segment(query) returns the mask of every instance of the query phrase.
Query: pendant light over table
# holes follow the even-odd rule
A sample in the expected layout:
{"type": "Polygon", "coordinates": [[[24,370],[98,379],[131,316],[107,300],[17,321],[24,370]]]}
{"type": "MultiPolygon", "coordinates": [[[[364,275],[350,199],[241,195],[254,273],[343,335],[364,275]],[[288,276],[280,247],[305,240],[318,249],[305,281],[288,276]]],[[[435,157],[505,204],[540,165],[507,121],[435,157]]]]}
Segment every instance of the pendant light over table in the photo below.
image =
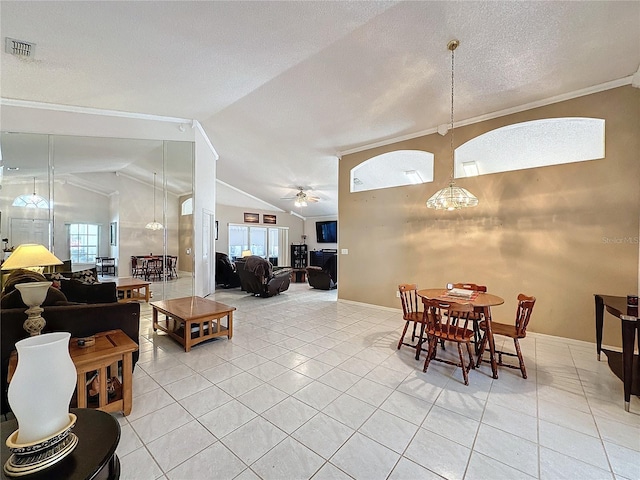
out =
{"type": "Polygon", "coordinates": [[[454,51],[459,45],[459,40],[451,40],[446,47],[451,51],[451,128],[450,145],[452,166],[449,185],[435,193],[426,203],[428,208],[452,210],[477,206],[478,204],[478,199],[466,189],[455,185],[454,178],[455,153],[454,146],[454,51]]]}
{"type": "Polygon", "coordinates": [[[145,228],[148,229],[156,231],[164,228],[162,224],[156,221],[155,211],[156,197],[156,186],[155,188],[156,180],[156,172],[154,172],[153,191],[153,221],[146,224],[145,228]]]}

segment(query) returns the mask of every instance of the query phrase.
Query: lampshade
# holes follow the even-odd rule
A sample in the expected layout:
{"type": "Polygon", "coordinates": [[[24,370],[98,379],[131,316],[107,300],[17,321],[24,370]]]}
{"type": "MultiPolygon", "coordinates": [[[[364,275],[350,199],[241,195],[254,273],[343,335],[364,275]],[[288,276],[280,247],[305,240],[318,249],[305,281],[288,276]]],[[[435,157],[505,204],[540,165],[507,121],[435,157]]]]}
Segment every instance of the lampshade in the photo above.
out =
{"type": "Polygon", "coordinates": [[[16,248],[6,261],[2,265],[2,270],[11,270],[21,268],[37,267],[44,266],[60,265],[64,263],[54,255],[46,248],[42,245],[38,244],[22,244],[16,248]]]}
{"type": "Polygon", "coordinates": [[[243,258],[246,257],[253,255],[252,254],[251,250],[243,250],[241,254],[241,255],[243,258]]]}
{"type": "Polygon", "coordinates": [[[427,207],[436,209],[437,210],[445,209],[450,211],[462,208],[478,206],[478,199],[467,190],[461,187],[457,186],[452,182],[449,186],[442,189],[435,193],[427,202],[427,207]]]}
{"type": "Polygon", "coordinates": [[[159,230],[163,229],[163,225],[160,223],[154,220],[154,221],[147,223],[145,227],[147,229],[154,230],[159,230]]]}

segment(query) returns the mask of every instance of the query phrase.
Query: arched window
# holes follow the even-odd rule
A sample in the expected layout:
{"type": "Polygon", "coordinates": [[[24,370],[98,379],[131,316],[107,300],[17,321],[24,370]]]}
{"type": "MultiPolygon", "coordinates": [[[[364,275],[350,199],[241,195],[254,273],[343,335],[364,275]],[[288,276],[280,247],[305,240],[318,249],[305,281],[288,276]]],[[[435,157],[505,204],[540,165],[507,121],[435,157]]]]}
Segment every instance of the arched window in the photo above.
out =
{"type": "Polygon", "coordinates": [[[182,202],[181,207],[181,215],[191,215],[193,212],[193,198],[191,197],[182,202]]]}
{"type": "Polygon", "coordinates": [[[505,126],[479,136],[458,147],[455,152],[455,178],[459,178],[539,167],[600,159],[605,157],[605,123],[603,119],[572,117],[568,118],[552,118],[526,122],[505,126]]]}
{"type": "Polygon", "coordinates": [[[406,185],[433,182],[433,171],[434,157],[433,153],[415,150],[398,150],[372,157],[351,169],[350,192],[357,192],[387,188],[406,185]]]}

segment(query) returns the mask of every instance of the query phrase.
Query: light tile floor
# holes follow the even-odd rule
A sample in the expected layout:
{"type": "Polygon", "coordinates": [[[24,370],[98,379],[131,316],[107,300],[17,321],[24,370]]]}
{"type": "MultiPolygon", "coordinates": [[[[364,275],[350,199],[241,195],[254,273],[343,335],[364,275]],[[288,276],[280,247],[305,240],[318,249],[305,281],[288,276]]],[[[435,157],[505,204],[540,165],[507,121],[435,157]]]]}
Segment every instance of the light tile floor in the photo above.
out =
{"type": "MultiPolygon", "coordinates": [[[[117,453],[122,464],[122,479],[334,479],[556,479],[640,479],[640,400],[633,396],[630,414],[623,411],[622,382],[611,373],[605,360],[597,363],[594,344],[532,334],[522,341],[529,377],[526,381],[514,370],[500,368],[498,380],[491,378],[488,364],[470,373],[470,386],[463,386],[460,369],[434,361],[425,374],[410,348],[395,349],[403,325],[399,311],[339,301],[335,291],[315,291],[304,284],[293,284],[285,294],[268,299],[254,298],[236,289],[217,291],[213,299],[238,307],[234,317],[234,336],[199,345],[187,353],[169,337],[151,330],[151,307],[142,304],[140,358],[135,370],[133,410],[128,417],[117,415],[123,431],[117,453]]],[[[172,282],[167,293],[173,297],[181,295],[181,282],[172,282]]]]}

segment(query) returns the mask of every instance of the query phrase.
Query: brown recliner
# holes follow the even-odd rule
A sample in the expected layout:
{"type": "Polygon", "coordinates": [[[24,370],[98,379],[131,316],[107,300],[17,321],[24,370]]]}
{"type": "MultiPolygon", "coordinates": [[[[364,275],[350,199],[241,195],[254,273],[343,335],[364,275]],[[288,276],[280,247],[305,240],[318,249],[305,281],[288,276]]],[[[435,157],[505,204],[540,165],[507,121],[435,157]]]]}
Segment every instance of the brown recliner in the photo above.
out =
{"type": "Polygon", "coordinates": [[[329,258],[323,267],[315,266],[309,266],[306,270],[309,285],[314,288],[326,290],[337,288],[337,257],[335,255],[329,258]]]}
{"type": "Polygon", "coordinates": [[[270,297],[276,295],[288,289],[290,285],[292,268],[282,268],[274,271],[271,263],[259,256],[251,256],[236,260],[236,269],[239,276],[242,290],[264,298],[270,297]]]}

